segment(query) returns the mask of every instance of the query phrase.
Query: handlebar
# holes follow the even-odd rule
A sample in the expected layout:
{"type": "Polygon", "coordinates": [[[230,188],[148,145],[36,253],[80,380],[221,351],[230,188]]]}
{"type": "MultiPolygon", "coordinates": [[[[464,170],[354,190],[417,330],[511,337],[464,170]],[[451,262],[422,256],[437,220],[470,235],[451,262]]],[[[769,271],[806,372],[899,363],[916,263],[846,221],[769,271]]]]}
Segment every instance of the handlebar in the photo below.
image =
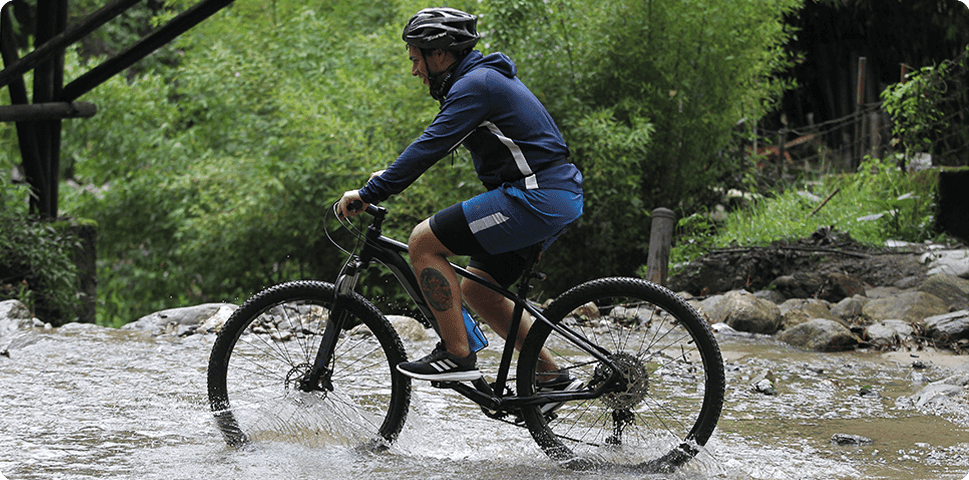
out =
{"type": "MultiPolygon", "coordinates": [[[[374,205],[369,205],[364,212],[376,217],[383,218],[387,212],[385,208],[374,205]]],[[[347,208],[351,212],[355,212],[359,210],[362,205],[362,201],[356,200],[349,204],[347,208]]]]}

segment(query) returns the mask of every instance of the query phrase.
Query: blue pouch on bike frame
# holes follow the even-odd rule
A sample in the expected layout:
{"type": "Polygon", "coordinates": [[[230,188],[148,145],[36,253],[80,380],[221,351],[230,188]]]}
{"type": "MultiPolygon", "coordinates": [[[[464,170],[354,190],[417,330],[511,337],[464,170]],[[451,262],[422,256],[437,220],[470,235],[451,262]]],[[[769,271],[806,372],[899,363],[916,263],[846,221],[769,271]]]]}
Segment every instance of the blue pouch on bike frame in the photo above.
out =
{"type": "Polygon", "coordinates": [[[467,333],[469,347],[473,352],[477,352],[488,346],[488,341],[476,321],[465,307],[462,306],[462,312],[467,333]]]}

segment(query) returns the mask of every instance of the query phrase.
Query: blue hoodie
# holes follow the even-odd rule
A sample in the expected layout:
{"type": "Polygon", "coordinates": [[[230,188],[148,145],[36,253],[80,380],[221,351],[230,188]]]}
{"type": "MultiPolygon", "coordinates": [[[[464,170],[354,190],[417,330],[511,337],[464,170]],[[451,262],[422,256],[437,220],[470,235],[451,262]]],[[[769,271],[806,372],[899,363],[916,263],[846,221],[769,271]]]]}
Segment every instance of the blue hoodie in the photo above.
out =
{"type": "Polygon", "coordinates": [[[489,190],[508,183],[522,189],[550,188],[582,193],[582,174],[568,161],[569,151],[555,123],[541,103],[516,76],[517,68],[510,58],[500,53],[484,56],[475,50],[461,61],[455,71],[456,79],[448,92],[437,116],[418,139],[412,143],[382,175],[373,179],[358,193],[366,203],[378,203],[406,188],[436,162],[463,144],[470,151],[478,177],[489,190]]]}

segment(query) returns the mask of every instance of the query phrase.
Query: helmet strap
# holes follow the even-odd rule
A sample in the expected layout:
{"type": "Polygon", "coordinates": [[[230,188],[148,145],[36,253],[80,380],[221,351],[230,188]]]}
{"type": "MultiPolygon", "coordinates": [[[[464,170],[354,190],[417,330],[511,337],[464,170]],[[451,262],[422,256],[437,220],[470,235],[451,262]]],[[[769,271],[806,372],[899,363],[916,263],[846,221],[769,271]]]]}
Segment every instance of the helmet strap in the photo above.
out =
{"type": "Polygon", "coordinates": [[[443,104],[446,96],[454,80],[454,73],[461,59],[456,59],[451,65],[441,72],[433,73],[430,70],[430,66],[427,60],[427,56],[424,50],[421,50],[428,76],[429,84],[429,93],[432,98],[443,104]]]}

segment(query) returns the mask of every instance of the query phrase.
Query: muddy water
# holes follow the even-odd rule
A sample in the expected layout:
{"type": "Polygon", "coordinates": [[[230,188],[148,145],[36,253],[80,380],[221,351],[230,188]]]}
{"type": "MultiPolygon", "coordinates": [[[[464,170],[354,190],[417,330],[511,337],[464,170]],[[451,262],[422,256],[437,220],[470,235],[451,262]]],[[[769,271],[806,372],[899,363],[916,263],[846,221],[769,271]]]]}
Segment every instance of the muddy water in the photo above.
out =
{"type": "MultiPolygon", "coordinates": [[[[362,478],[391,479],[599,479],[598,474],[564,471],[546,458],[523,429],[489,420],[462,398],[419,381],[408,423],[399,442],[387,453],[369,454],[310,438],[301,441],[260,445],[250,450],[227,449],[206,408],[205,367],[213,337],[151,338],[138,333],[87,326],[69,326],[53,331],[24,331],[0,339],[0,350],[7,345],[9,357],[0,357],[0,470],[9,479],[135,478],[140,479],[339,479],[362,478]]],[[[721,338],[728,369],[728,390],[723,419],[708,449],[684,470],[666,479],[962,479],[969,470],[969,422],[896,407],[895,398],[913,395],[927,382],[967,368],[963,357],[932,357],[926,370],[913,371],[909,354],[890,356],[867,353],[822,354],[798,352],[765,339],[721,338]],[[853,447],[834,446],[829,441],[834,433],[862,435],[875,441],[872,445],[853,447]],[[771,396],[754,392],[750,384],[768,370],[774,375],[777,393],[771,396]],[[878,396],[858,396],[861,387],[877,392],[878,396]]],[[[431,349],[431,342],[406,345],[411,355],[431,349]]],[[[496,355],[482,355],[484,370],[496,355]]],[[[488,350],[500,351],[500,341],[488,350]]]]}

